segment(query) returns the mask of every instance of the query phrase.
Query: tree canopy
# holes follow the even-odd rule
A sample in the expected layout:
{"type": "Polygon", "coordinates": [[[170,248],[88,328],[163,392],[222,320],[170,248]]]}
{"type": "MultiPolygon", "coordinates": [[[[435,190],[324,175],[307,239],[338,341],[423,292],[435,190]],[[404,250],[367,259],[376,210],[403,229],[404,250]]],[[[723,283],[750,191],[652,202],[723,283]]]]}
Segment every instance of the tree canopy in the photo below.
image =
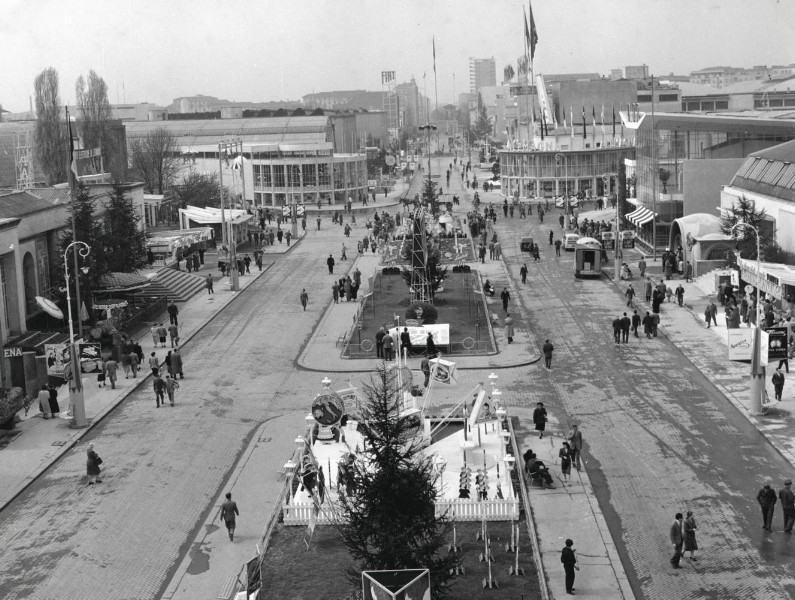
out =
{"type": "MultiPolygon", "coordinates": [[[[87,80],[81,74],[77,79],[75,88],[78,110],[78,125],[84,148],[88,149],[101,148],[104,171],[110,172],[114,181],[124,181],[126,177],[126,166],[123,153],[117,145],[115,138],[111,135],[109,126],[112,118],[111,106],[108,99],[107,86],[103,78],[94,71],[90,70],[87,80]]],[[[100,167],[98,159],[93,171],[99,173],[100,167]]]]}
{"type": "Polygon", "coordinates": [[[147,264],[146,249],[147,234],[138,228],[139,218],[135,211],[131,200],[125,196],[123,187],[114,183],[111,197],[106,207],[105,221],[100,233],[98,250],[104,253],[108,272],[134,272],[142,268],[147,264]]]}
{"type": "Polygon", "coordinates": [[[478,98],[478,114],[474,125],[472,128],[472,134],[476,140],[486,140],[493,130],[493,126],[481,97],[479,93],[478,98]]]}
{"type": "Polygon", "coordinates": [[[130,168],[144,183],[146,192],[152,194],[162,194],[172,186],[182,164],[179,155],[180,150],[175,137],[164,127],[159,127],[139,138],[135,138],[130,141],[130,168]]]}
{"type": "Polygon", "coordinates": [[[34,81],[35,104],[37,115],[34,138],[36,155],[49,184],[53,185],[67,181],[68,175],[67,169],[69,142],[64,110],[60,97],[59,86],[59,77],[56,69],[49,67],[41,72],[34,81]]]}

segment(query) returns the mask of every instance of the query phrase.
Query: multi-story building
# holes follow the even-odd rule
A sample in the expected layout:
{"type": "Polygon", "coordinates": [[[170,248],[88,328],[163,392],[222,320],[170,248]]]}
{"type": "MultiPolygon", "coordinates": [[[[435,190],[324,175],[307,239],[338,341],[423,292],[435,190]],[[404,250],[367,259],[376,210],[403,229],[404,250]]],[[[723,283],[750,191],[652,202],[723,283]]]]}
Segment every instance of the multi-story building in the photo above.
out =
{"type": "Polygon", "coordinates": [[[416,135],[417,128],[427,122],[426,109],[414,77],[408,82],[395,85],[395,92],[398,97],[398,104],[399,110],[402,116],[401,127],[407,130],[411,136],[416,135]]]}
{"type": "Polygon", "coordinates": [[[496,86],[497,81],[496,76],[496,63],[494,58],[479,59],[470,57],[469,61],[470,93],[476,94],[481,87],[486,86],[496,86]]]}
{"type": "Polygon", "coordinates": [[[750,154],[795,138],[795,118],[774,118],[769,114],[761,118],[715,115],[678,114],[666,113],[653,116],[649,113],[640,115],[637,120],[628,119],[626,125],[635,132],[636,159],[626,161],[628,178],[634,176],[636,197],[628,201],[638,207],[637,215],[628,214],[628,220],[636,229],[636,239],[640,245],[651,249],[655,241],[658,249],[667,245],[672,222],[677,218],[697,213],[714,214],[720,204],[721,185],[727,184],[750,154]]]}
{"type": "Polygon", "coordinates": [[[787,65],[776,65],[769,67],[762,65],[755,66],[749,69],[725,66],[712,67],[690,72],[690,83],[708,84],[718,88],[737,83],[749,81],[759,81],[780,79],[795,76],[795,63],[787,65]]]}
{"type": "Polygon", "coordinates": [[[736,83],[719,88],[705,85],[689,84],[679,84],[683,87],[682,98],[682,112],[719,112],[749,110],[764,110],[775,111],[795,109],[795,77],[781,80],[756,80],[736,83]]]}
{"type": "Polygon", "coordinates": [[[162,123],[133,122],[125,123],[128,142],[145,135],[154,128],[163,127],[175,137],[180,148],[184,172],[193,171],[222,174],[224,185],[256,207],[279,206],[294,203],[315,203],[342,204],[349,197],[356,199],[367,192],[367,171],[366,154],[358,151],[338,152],[335,140],[340,136],[344,140],[350,137],[352,145],[358,146],[355,128],[355,114],[335,125],[330,116],[304,116],[234,119],[169,121],[162,123]],[[222,153],[219,158],[219,144],[228,140],[241,140],[243,147],[243,181],[234,161],[222,153]]]}

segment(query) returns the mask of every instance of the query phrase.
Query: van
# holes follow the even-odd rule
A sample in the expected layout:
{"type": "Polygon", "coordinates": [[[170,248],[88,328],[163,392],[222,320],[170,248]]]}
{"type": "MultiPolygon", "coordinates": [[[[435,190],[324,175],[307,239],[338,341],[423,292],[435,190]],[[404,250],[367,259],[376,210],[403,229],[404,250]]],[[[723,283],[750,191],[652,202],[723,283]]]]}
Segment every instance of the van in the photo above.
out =
{"type": "Polygon", "coordinates": [[[563,246],[564,250],[569,251],[573,251],[580,237],[577,233],[568,233],[564,235],[563,246]]]}

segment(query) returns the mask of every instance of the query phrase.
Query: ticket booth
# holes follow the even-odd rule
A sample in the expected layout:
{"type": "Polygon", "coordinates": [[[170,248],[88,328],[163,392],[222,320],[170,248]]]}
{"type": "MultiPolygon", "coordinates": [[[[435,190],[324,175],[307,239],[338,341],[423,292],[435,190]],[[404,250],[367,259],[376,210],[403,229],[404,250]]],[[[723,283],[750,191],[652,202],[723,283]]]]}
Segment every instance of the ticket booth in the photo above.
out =
{"type": "Polygon", "coordinates": [[[602,244],[597,240],[590,237],[583,237],[578,240],[575,246],[575,277],[580,278],[596,278],[601,277],[601,260],[602,244]]]}

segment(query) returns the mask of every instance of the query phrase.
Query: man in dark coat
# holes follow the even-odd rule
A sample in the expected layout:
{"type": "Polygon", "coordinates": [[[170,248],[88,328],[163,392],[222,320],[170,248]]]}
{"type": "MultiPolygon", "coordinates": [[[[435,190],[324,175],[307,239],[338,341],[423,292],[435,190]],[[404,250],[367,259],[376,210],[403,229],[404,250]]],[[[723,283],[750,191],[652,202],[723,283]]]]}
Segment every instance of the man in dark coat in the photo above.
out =
{"type": "Polygon", "coordinates": [[[554,347],[548,338],[544,344],[542,348],[543,354],[544,354],[545,366],[547,369],[551,369],[551,364],[554,347]]]}
{"type": "Polygon", "coordinates": [[[333,274],[334,264],[335,266],[335,261],[332,255],[330,254],[326,262],[327,262],[328,270],[329,274],[333,274]]]}
{"type": "Polygon", "coordinates": [[[633,332],[635,337],[639,337],[638,330],[641,322],[641,318],[638,314],[637,310],[635,310],[631,319],[631,328],[633,332]]]}
{"type": "Polygon", "coordinates": [[[621,341],[621,334],[622,322],[619,316],[612,321],[612,325],[614,337],[614,342],[619,345],[621,341]]]}
{"type": "Polygon", "coordinates": [[[651,338],[651,334],[653,333],[654,327],[654,320],[648,310],[642,320],[642,324],[644,328],[644,332],[647,338],[651,338]]]}
{"type": "Polygon", "coordinates": [[[621,319],[621,323],[622,341],[624,343],[628,343],[629,334],[631,325],[631,320],[628,316],[626,311],[621,319]]]}
{"type": "Polygon", "coordinates": [[[757,495],[757,500],[759,503],[762,510],[763,520],[763,530],[772,531],[772,523],[774,511],[774,507],[777,501],[776,495],[770,484],[766,483],[757,495]]]}
{"type": "Polygon", "coordinates": [[[574,593],[575,570],[578,569],[575,551],[572,547],[574,541],[568,538],[565,542],[565,546],[561,552],[561,562],[564,566],[565,578],[566,593],[573,595],[574,593]]]}
{"type": "Polygon", "coordinates": [[[779,499],[781,500],[784,519],[784,533],[792,534],[793,525],[795,524],[795,495],[791,489],[792,481],[789,479],[783,482],[785,487],[779,491],[779,499]]]}
{"type": "Polygon", "coordinates": [[[384,338],[386,334],[384,328],[385,327],[381,327],[375,336],[376,346],[376,358],[384,358],[383,353],[383,346],[384,338]]]}
{"type": "Polygon", "coordinates": [[[510,294],[506,287],[504,288],[501,294],[502,303],[504,311],[508,312],[507,311],[508,307],[508,303],[510,299],[510,294]]]}
{"type": "Polygon", "coordinates": [[[412,344],[410,336],[407,327],[404,327],[404,331],[400,333],[400,343],[401,355],[404,348],[409,355],[412,353],[412,344]]]}
{"type": "Polygon", "coordinates": [[[178,315],[179,311],[177,306],[174,301],[171,301],[168,306],[167,309],[170,319],[170,324],[178,325],[178,315]]]}
{"type": "Polygon", "coordinates": [[[433,337],[433,333],[429,332],[426,339],[426,355],[431,358],[436,357],[437,351],[433,337]]]}
{"type": "Polygon", "coordinates": [[[781,371],[780,365],[776,370],[772,377],[772,382],[774,386],[775,398],[777,401],[781,401],[781,398],[785,379],[784,375],[781,371]]]}
{"type": "Polygon", "coordinates": [[[682,513],[676,513],[674,521],[671,526],[669,535],[670,541],[674,547],[674,554],[670,560],[672,567],[678,569],[682,567],[679,565],[682,555],[682,549],[684,540],[683,535],[683,527],[682,523],[683,517],[682,513]]]}
{"type": "Polygon", "coordinates": [[[545,425],[547,421],[547,411],[542,402],[538,402],[533,414],[533,421],[536,430],[540,432],[540,439],[543,439],[543,434],[545,430],[545,425]]]}

